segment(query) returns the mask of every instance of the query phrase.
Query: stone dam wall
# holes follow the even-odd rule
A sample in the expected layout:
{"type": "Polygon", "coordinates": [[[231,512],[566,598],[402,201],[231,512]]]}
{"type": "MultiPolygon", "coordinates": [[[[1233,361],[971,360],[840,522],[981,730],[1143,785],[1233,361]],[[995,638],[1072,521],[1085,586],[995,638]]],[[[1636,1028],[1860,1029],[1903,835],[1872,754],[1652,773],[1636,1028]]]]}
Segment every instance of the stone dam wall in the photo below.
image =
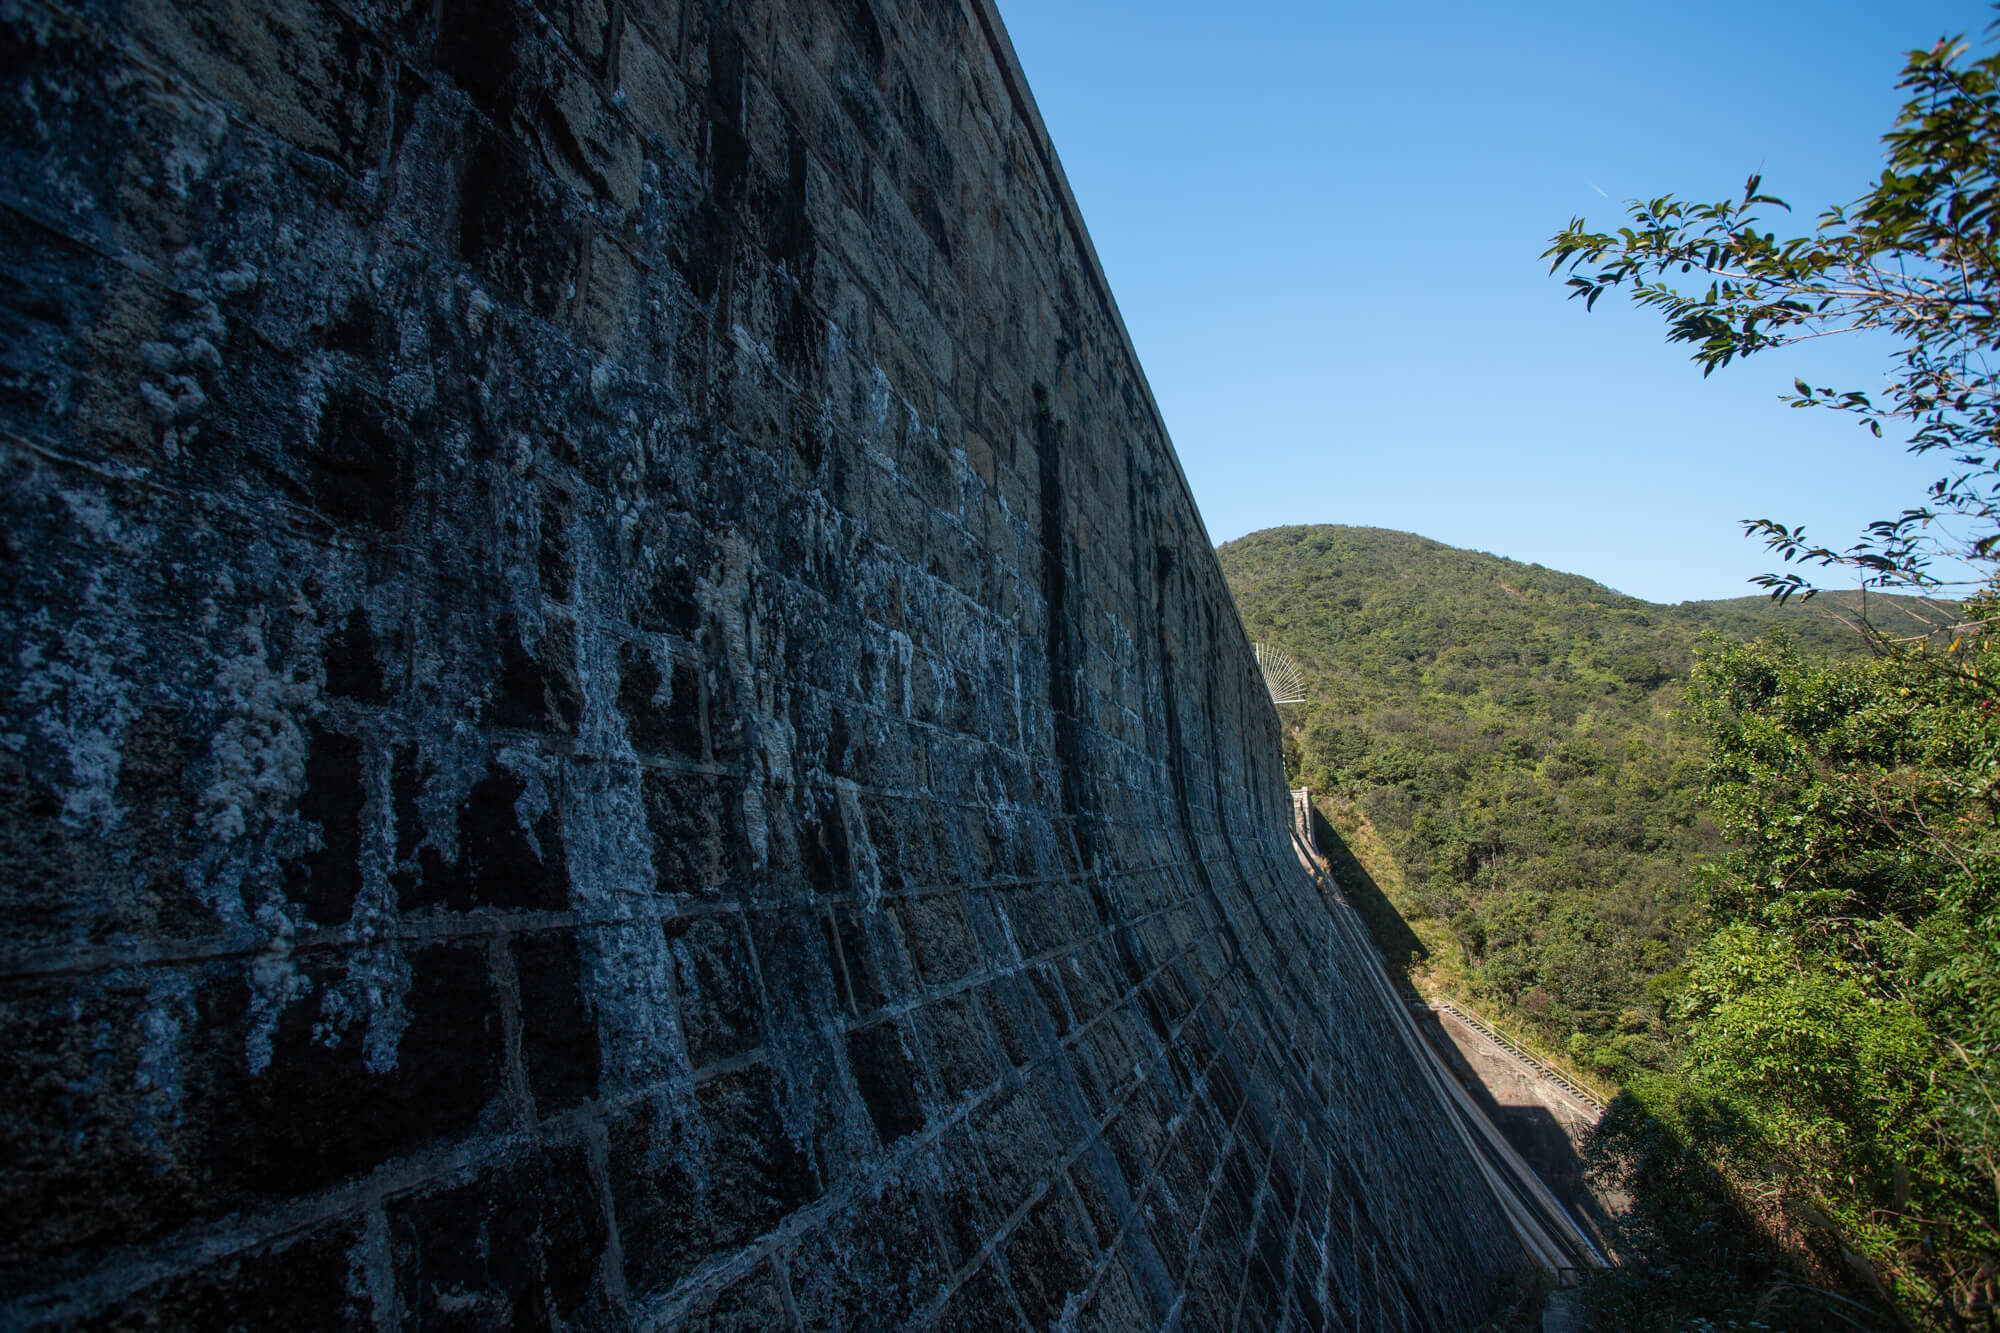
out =
{"type": "Polygon", "coordinates": [[[0,1041],[0,1327],[59,1328],[1464,1330],[1489,1309],[1522,1252],[1367,995],[1287,844],[1277,727],[1197,514],[996,14],[977,0],[0,0],[0,506],[0,1041]]]}

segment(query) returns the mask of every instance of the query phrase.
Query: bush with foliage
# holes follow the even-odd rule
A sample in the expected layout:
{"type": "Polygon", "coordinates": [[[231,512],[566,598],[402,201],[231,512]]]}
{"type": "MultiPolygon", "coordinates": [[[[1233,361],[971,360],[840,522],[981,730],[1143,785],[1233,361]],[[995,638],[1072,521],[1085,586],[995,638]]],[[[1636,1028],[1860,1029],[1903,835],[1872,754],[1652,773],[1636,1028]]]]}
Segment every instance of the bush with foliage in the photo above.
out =
{"type": "MultiPolygon", "coordinates": [[[[1899,346],[1885,391],[1872,393],[1796,383],[1791,405],[1848,413],[1879,438],[1888,430],[1906,434],[1909,451],[1942,457],[1948,468],[1921,503],[1873,523],[1843,551],[1813,543],[1797,528],[1768,519],[1744,520],[1782,559],[1858,572],[1870,586],[1916,589],[1982,584],[2000,550],[2000,384],[1992,358],[2000,343],[2000,52],[1972,61],[1962,36],[1910,53],[1899,86],[1911,94],[1886,141],[1886,166],[1870,190],[1852,205],[1825,210],[1811,233],[1782,239],[1765,228],[1763,209],[1790,210],[1752,174],[1738,199],[1699,204],[1666,196],[1631,204],[1629,225],[1605,234],[1574,218],[1544,254],[1588,308],[1614,288],[1665,317],[1670,342],[1690,344],[1704,375],[1758,352],[1831,335],[1872,331],[1889,335],[1899,346]]],[[[1795,571],[1757,579],[1781,599],[1813,588],[1795,571]]]]}
{"type": "MultiPolygon", "coordinates": [[[[1672,1007],[1680,1064],[1650,1099],[1651,1121],[1675,1152],[1622,1158],[1637,1194],[1733,1204],[1822,1281],[1846,1280],[1914,1324],[1941,1329],[2000,1327],[2000,777],[2000,387],[1992,359],[2000,347],[2000,53],[1974,60],[1960,39],[1910,54],[1901,86],[1910,91],[1876,183],[1855,205],[1826,211],[1811,234],[1782,240],[1763,229],[1762,210],[1785,207],[1752,176],[1740,199],[1700,205],[1666,197],[1633,204],[1629,226],[1601,234],[1574,220],[1547,253],[1587,306],[1614,288],[1666,316],[1669,340],[1690,344],[1705,373],[1775,346],[1852,330],[1886,332],[1900,346],[1886,392],[1837,391],[1797,381],[1793,405],[1851,413],[1876,435],[1899,432],[1913,451],[1949,460],[1923,502],[1872,523],[1853,545],[1835,550],[1769,518],[1745,521],[1786,561],[1832,567],[1879,587],[1931,590],[1958,580],[1975,589],[1941,638],[1870,631],[1874,660],[1817,662],[1787,644],[1713,645],[1699,659],[1688,690],[1688,713],[1704,747],[1702,796],[1735,849],[1703,873],[1700,929],[1672,1007]],[[1709,1172],[1685,1190],[1687,1160],[1709,1172]]],[[[1814,591],[1795,570],[1759,580],[1779,599],[1814,591]]],[[[1672,1239],[1655,1236],[1651,1255],[1673,1253],[1672,1239]]],[[[1732,1281],[1720,1260],[1705,1275],[1732,1281]]]]}
{"type": "Polygon", "coordinates": [[[1225,545],[1218,553],[1252,637],[1282,647],[1305,671],[1308,701],[1286,709],[1294,777],[1319,792],[1359,858],[1427,946],[1433,979],[1472,995],[1601,1079],[1618,1081],[1669,1058],[1658,977],[1673,975],[1683,954],[1693,866],[1722,848],[1719,833],[1697,803],[1698,753],[1693,737],[1669,721],[1703,632],[1742,637],[1782,628],[1826,652],[1858,651],[1861,640],[1834,616],[1854,608],[1838,597],[1806,607],[1775,607],[1762,598],[1663,607],[1624,596],[1586,579],[1393,532],[1317,525],[1270,529],[1225,545]]]}
{"type": "Polygon", "coordinates": [[[1689,713],[1707,748],[1702,793],[1735,849],[1708,870],[1702,896],[1709,931],[1690,954],[1678,1008],[1683,1055],[1677,1081],[1691,1095],[1726,1110],[1739,1131],[1714,1146],[1732,1179],[1793,1218],[1820,1259],[1939,1321],[1990,1316],[2000,1292],[2000,896],[2000,689],[2000,601],[1985,596],[1964,608],[1964,634],[1946,651],[1916,644],[1871,660],[1812,662],[1785,644],[1715,645],[1699,660],[1689,688],[1689,713]]]}

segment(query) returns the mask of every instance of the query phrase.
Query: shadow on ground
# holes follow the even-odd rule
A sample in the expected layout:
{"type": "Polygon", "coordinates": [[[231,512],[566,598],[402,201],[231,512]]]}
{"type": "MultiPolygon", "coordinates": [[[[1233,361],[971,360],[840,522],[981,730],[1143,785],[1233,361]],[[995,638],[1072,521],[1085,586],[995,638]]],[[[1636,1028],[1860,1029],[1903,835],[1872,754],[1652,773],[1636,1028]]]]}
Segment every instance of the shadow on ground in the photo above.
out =
{"type": "MultiPolygon", "coordinates": [[[[1611,1216],[1584,1182],[1584,1165],[1575,1142],[1555,1115],[1543,1106],[1502,1105],[1441,1030],[1433,1015],[1423,1026],[1426,1037],[1484,1113],[1576,1219],[1605,1247],[1611,1230],[1611,1216]]],[[[1317,807],[1312,808],[1314,842],[1352,906],[1362,918],[1399,991],[1413,993],[1409,970],[1429,957],[1427,949],[1378,884],[1317,807]]]]}
{"type": "Polygon", "coordinates": [[[1615,1249],[1616,1234],[1612,1214],[1585,1181],[1585,1163],[1578,1146],[1557,1116],[1543,1106],[1500,1103],[1472,1070],[1434,1020],[1423,1025],[1426,1035],[1479,1108],[1542,1180],[1568,1212],[1589,1233],[1603,1251],[1615,1249]]]}
{"type": "Polygon", "coordinates": [[[1574,1218],[1583,1223],[1601,1249],[1610,1249],[1614,1218],[1585,1183],[1583,1159],[1557,1117],[1544,1107],[1499,1106],[1480,1089],[1473,1094],[1496,1125],[1574,1218]]]}
{"type": "Polygon", "coordinates": [[[1428,950],[1316,805],[1311,810],[1315,846],[1326,860],[1337,883],[1362,919],[1400,993],[1409,993],[1414,989],[1409,976],[1411,967],[1428,958],[1428,950]]]}
{"type": "MultiPolygon", "coordinates": [[[[1613,1100],[1585,1148],[1589,1164],[1631,1201],[1615,1229],[1619,1266],[1589,1275],[1584,1293],[1598,1329],[1669,1333],[1695,1328],[1755,1328],[1777,1333],[1884,1333],[1916,1327],[1889,1307],[1872,1278],[1830,1234],[1817,1228],[1794,1231],[1781,1251],[1767,1212],[1751,1205],[1715,1167],[1709,1145],[1684,1139],[1681,1129],[1664,1122],[1628,1090],[1613,1100]]],[[[1726,1107],[1702,1106],[1703,1134],[1717,1132],[1709,1115],[1720,1116],[1728,1133],[1726,1107]]],[[[1951,1320],[1949,1328],[1996,1327],[1951,1320]]]]}

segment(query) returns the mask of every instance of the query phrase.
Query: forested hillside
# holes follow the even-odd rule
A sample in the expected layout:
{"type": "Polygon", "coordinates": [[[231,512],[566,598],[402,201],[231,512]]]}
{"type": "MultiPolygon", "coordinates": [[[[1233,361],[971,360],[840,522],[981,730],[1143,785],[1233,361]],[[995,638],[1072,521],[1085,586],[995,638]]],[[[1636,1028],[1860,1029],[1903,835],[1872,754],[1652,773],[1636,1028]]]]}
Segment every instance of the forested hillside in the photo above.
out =
{"type": "MultiPolygon", "coordinates": [[[[1304,526],[1265,529],[1218,549],[1250,637],[1288,652],[1305,672],[1309,702],[1286,708],[1289,763],[1420,940],[1437,980],[1469,988],[1601,1077],[1619,1081],[1664,1059],[1662,1009],[1680,976],[1695,864],[1722,851],[1721,837],[1696,800],[1700,758],[1695,738],[1672,720],[1696,646],[1706,631],[1741,640],[1780,629],[1813,654],[1860,653],[1861,638],[1837,617],[1854,610],[1852,598],[1826,597],[1782,608],[1761,597],[1665,606],[1641,602],[1579,577],[1376,528],[1304,526]]],[[[1870,597],[1869,613],[1879,622],[1900,615],[1894,599],[1870,597]]]]}

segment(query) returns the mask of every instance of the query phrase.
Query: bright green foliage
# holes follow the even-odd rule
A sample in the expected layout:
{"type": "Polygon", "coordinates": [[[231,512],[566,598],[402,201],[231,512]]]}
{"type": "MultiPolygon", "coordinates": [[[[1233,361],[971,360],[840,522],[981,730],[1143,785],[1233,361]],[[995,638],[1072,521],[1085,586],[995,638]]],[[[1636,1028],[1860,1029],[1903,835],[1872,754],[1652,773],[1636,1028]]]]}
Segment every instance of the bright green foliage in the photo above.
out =
{"type": "MultiPolygon", "coordinates": [[[[1760,351],[1830,334],[1871,329],[1889,334],[1900,347],[1886,391],[1874,394],[1797,383],[1792,405],[1848,412],[1879,437],[1886,428],[1906,436],[1913,452],[1936,452],[1950,462],[1924,503],[1870,524],[1860,541],[1843,551],[1815,544],[1799,529],[1767,519],[1745,520],[1783,559],[1853,568],[1876,586],[1925,587],[1940,583],[1938,556],[1968,558],[1980,567],[2000,556],[2000,394],[1989,358],[2000,334],[2000,53],[1972,62],[1956,37],[1909,55],[1901,84],[1911,95],[1885,144],[1887,163],[1873,187],[1850,207],[1827,210],[1811,234],[1783,239],[1764,229],[1764,210],[1789,208],[1751,176],[1740,198],[1699,205],[1668,196],[1630,204],[1630,225],[1602,234],[1575,218],[1544,254],[1588,307],[1614,287],[1666,317],[1669,341],[1691,344],[1704,374],[1760,351]],[[1940,535],[1939,518],[1959,519],[1961,546],[1940,535]]],[[[1810,587],[1801,575],[1791,573],[1760,578],[1780,599],[1810,587]]]]}
{"type": "Polygon", "coordinates": [[[1748,1209],[1716,1167],[1714,1146],[1740,1132],[1725,1110],[1657,1076],[1643,1076],[1612,1103],[1586,1147],[1586,1168],[1593,1181],[1628,1192],[1630,1204],[1613,1227],[1623,1264],[1588,1276],[1583,1293],[1595,1327],[1602,1333],[1825,1333],[1829,1330],[1878,1331],[1890,1326],[1870,1304],[1804,1281],[1788,1268],[1754,1215],[1754,1201],[1748,1209]]]}
{"type": "MultiPolygon", "coordinates": [[[[1622,597],[1588,581],[1380,530],[1316,527],[1258,532],[1219,551],[1252,637],[1285,649],[1306,671],[1310,701],[1286,710],[1295,772],[1360,809],[1395,859],[1391,896],[1436,952],[1451,952],[1484,998],[1629,1091],[1598,1145],[1599,1172],[1638,1196],[1629,1242],[1644,1261],[1594,1287],[1603,1329],[1876,1327],[1856,1298],[1887,1295],[1921,1325],[1987,1327],[1981,1304],[2000,1296],[1996,1170],[2000,1152],[2000,838],[1994,831],[2000,744],[2000,613],[1991,599],[1956,607],[1958,640],[1869,641],[1818,608],[1852,614],[1852,599],[1779,607],[1762,598],[1664,608],[1622,597]],[[1815,1279],[1791,1277],[1765,1242],[1776,1234],[1815,1279]]],[[[1877,617],[1900,617],[1913,603],[1871,597],[1877,617]]]]}
{"type": "Polygon", "coordinates": [[[1784,627],[1828,651],[1857,651],[1861,639],[1828,614],[1841,600],[1778,608],[1762,598],[1661,607],[1621,595],[1585,579],[1383,530],[1324,526],[1267,529],[1218,550],[1251,637],[1284,648],[1307,673],[1309,702],[1286,709],[1292,766],[1302,782],[1357,805],[1395,858],[1394,876],[1377,873],[1394,904],[1433,945],[1432,963],[1462,973],[1482,996],[1606,1079],[1667,1063],[1666,1003],[1677,980],[1692,867],[1723,844],[1698,804],[1699,756],[1693,737],[1669,721],[1703,630],[1746,636],[1784,627]]]}
{"type": "Polygon", "coordinates": [[[1689,712],[1707,747],[1702,795],[1738,849],[1711,870],[1702,897],[1712,931],[1691,953],[1678,1003],[1684,1054],[1678,1077],[1683,1092],[1723,1110],[1738,1130],[1716,1144],[1718,1161],[1740,1188],[1774,1199],[1833,1262],[1845,1247],[1862,1254],[1903,1306],[1945,1327],[2000,1297],[1999,1138],[1994,1099],[2000,1091],[2000,788],[2000,693],[2000,601],[1973,602],[1955,651],[1917,645],[1870,660],[1814,662],[1784,643],[1712,644],[1700,657],[1688,689],[1689,712]]]}
{"type": "MultiPolygon", "coordinates": [[[[1762,228],[1767,210],[1787,208],[1751,176],[1740,198],[1706,205],[1663,197],[1630,205],[1630,226],[1596,234],[1574,219],[1545,253],[1587,307],[1614,287],[1666,317],[1669,341],[1689,344],[1705,373],[1772,347],[1856,329],[1886,334],[1898,347],[1886,391],[1875,395],[1796,383],[1795,406],[1832,408],[1949,462],[1921,504],[1869,525],[1856,544],[1838,551],[1770,519],[1745,521],[1783,559],[1846,569],[1873,586],[1932,587],[1961,575],[1977,591],[1950,643],[1872,631],[1873,660],[1821,661],[1787,644],[1710,645],[1688,686],[1688,715],[1704,747],[1701,796],[1735,851],[1703,870],[1698,946],[1649,989],[1667,1012],[1681,1059],[1670,1076],[1634,1082],[1638,1097],[1606,1131],[1604,1160],[1610,1178],[1668,1201],[1649,1253],[1741,1297],[1742,1265],[1685,1243],[1730,1210],[1818,1260],[1822,1280],[1855,1280],[1917,1324],[1941,1329],[2000,1328],[2000,839],[2000,690],[2000,383],[1991,359],[2000,342],[2000,52],[1974,61],[1958,39],[1909,55],[1901,85],[1910,97],[1886,141],[1886,168],[1856,204],[1823,212],[1812,234],[1785,240],[1762,228]]],[[[1758,579],[1779,600],[1811,589],[1799,573],[1758,579]]],[[[1628,1274],[1598,1282],[1601,1292],[1640,1291],[1646,1281],[1628,1274]]],[[[1656,1284],[1638,1304],[1673,1311],[1673,1289],[1656,1284]]]]}

